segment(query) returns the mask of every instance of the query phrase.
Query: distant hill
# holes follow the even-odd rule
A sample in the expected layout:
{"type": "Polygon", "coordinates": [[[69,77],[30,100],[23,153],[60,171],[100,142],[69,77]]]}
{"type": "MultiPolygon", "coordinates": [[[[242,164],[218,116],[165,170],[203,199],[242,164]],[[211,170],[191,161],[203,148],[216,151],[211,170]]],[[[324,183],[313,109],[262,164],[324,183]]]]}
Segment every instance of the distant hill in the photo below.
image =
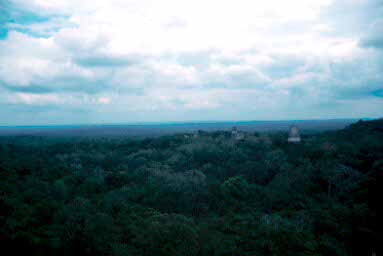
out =
{"type": "Polygon", "coordinates": [[[344,129],[349,132],[359,133],[362,132],[362,133],[369,132],[383,132],[383,118],[381,118],[379,119],[366,121],[360,120],[358,122],[350,124],[344,129]]]}

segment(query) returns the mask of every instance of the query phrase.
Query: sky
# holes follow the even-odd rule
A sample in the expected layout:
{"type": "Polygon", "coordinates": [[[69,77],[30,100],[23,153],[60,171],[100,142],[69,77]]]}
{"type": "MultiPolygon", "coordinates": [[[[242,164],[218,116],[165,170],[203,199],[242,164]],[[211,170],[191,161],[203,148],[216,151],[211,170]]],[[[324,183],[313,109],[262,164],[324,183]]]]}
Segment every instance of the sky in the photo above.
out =
{"type": "Polygon", "coordinates": [[[348,118],[377,118],[383,116],[383,0],[238,0],[234,1],[220,0],[45,0],[0,0],[0,125],[29,125],[190,121],[249,120],[292,120],[348,118]]]}

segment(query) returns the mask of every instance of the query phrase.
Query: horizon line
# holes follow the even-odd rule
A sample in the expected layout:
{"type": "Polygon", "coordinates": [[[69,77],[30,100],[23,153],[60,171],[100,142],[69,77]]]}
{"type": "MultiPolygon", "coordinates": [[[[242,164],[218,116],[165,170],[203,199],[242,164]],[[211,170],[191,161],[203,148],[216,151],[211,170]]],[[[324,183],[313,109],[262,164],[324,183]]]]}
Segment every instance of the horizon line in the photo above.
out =
{"type": "Polygon", "coordinates": [[[49,124],[27,125],[0,125],[0,128],[16,128],[21,127],[19,128],[26,127],[24,128],[31,127],[51,127],[82,126],[125,126],[123,125],[129,126],[150,125],[179,124],[204,124],[227,123],[239,123],[262,122],[294,122],[317,121],[327,121],[364,120],[368,120],[381,119],[377,118],[363,117],[365,118],[340,118],[318,119],[290,119],[268,120],[209,120],[205,121],[201,120],[191,121],[160,121],[130,122],[101,123],[77,123],[49,124]]]}

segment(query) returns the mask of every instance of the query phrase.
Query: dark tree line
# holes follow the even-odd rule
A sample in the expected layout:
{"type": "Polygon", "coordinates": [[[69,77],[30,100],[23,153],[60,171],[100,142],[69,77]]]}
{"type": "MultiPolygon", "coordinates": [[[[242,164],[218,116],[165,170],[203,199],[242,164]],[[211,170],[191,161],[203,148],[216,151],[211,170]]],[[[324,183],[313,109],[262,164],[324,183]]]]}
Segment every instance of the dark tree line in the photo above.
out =
{"type": "Polygon", "coordinates": [[[381,212],[377,195],[382,194],[383,152],[383,120],[359,122],[339,131],[303,135],[303,142],[297,145],[287,144],[286,133],[251,133],[242,141],[233,141],[228,132],[199,133],[198,137],[179,135],[138,140],[127,138],[62,138],[27,136],[0,138],[0,244],[4,252],[9,249],[14,253],[22,251],[35,255],[292,255],[360,255],[376,248],[381,238],[381,212]]]}

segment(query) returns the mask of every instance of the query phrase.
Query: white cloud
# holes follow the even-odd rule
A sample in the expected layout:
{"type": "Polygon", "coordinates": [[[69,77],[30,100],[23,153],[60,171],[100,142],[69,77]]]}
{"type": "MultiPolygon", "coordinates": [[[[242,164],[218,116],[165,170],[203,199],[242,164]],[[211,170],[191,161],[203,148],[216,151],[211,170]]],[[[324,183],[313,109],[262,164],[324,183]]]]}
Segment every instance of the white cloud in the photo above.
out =
{"type": "Polygon", "coordinates": [[[111,103],[111,99],[107,97],[100,97],[99,99],[98,97],[98,102],[101,104],[110,104],[111,103]]]}
{"type": "Polygon", "coordinates": [[[367,31],[367,35],[364,36],[361,41],[363,46],[364,45],[369,47],[373,47],[383,49],[383,19],[379,19],[370,25],[367,31]]]}
{"type": "Polygon", "coordinates": [[[15,97],[10,98],[9,101],[11,103],[17,104],[38,105],[43,105],[58,104],[62,103],[62,99],[57,95],[55,94],[45,94],[41,95],[37,94],[19,93],[18,93],[14,95],[15,97]]]}
{"type": "MultiPolygon", "coordinates": [[[[290,113],[299,113],[304,116],[304,111],[327,102],[335,104],[347,104],[336,100],[340,90],[345,96],[361,90],[365,93],[378,89],[383,79],[378,73],[382,66],[376,51],[380,21],[372,20],[368,22],[369,34],[349,33],[330,17],[331,9],[340,5],[355,6],[356,11],[368,5],[368,1],[347,2],[328,0],[292,0],[288,1],[270,0],[266,1],[246,0],[233,1],[225,0],[198,0],[192,1],[170,0],[159,1],[151,0],[109,0],[58,1],[48,0],[12,0],[14,7],[20,12],[27,11],[46,18],[41,21],[23,23],[7,22],[8,36],[0,41],[0,87],[8,91],[14,104],[72,105],[77,107],[110,109],[110,113],[121,111],[139,111],[170,110],[175,112],[205,110],[213,113],[231,111],[247,117],[252,110],[255,118],[262,115],[260,108],[269,109],[270,119],[290,113]]],[[[147,119],[165,118],[154,114],[147,119]]]]}

